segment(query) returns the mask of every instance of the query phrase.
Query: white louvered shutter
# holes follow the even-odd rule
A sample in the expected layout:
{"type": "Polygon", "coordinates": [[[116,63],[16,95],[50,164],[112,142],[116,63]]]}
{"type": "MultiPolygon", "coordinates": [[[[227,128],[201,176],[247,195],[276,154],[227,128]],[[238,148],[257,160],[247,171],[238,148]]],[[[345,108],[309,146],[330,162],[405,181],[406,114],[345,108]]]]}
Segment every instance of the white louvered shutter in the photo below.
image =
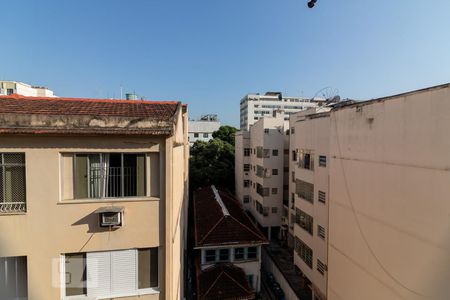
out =
{"type": "Polygon", "coordinates": [[[88,297],[108,297],[111,292],[111,256],[110,252],[94,252],[90,253],[87,253],[87,291],[88,297]]]}
{"type": "Polygon", "coordinates": [[[111,251],[111,281],[112,293],[113,295],[128,294],[135,294],[137,286],[136,269],[136,250],[131,250],[111,251]]]}

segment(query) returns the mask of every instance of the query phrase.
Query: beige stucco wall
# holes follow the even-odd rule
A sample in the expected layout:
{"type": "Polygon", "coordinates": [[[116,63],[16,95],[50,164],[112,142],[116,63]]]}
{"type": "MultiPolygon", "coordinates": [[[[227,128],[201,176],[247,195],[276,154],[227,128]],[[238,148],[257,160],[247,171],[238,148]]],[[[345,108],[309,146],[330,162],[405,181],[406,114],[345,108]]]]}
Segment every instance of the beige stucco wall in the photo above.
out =
{"type": "MultiPolygon", "coordinates": [[[[306,265],[294,250],[294,262],[312,282],[315,290],[325,299],[327,291],[327,271],[324,275],[317,271],[317,258],[326,265],[327,261],[328,215],[328,200],[324,203],[318,201],[318,190],[322,191],[329,195],[328,181],[329,157],[329,139],[330,119],[328,115],[310,118],[304,116],[310,114],[307,112],[300,112],[290,117],[290,123],[291,129],[294,128],[294,134],[291,134],[290,145],[291,152],[297,150],[303,149],[313,151],[314,159],[314,170],[308,170],[299,167],[297,162],[290,160],[291,172],[294,172],[296,178],[310,183],[314,185],[314,201],[312,203],[300,198],[296,194],[296,184],[290,180],[290,195],[295,194],[295,203],[294,208],[298,208],[313,217],[313,235],[310,234],[297,224],[294,224],[294,235],[310,247],[313,251],[313,255],[312,268],[306,265]],[[323,167],[319,166],[319,155],[323,155],[327,157],[327,166],[323,167]],[[318,236],[318,225],[324,227],[326,232],[324,240],[318,236]]],[[[295,210],[291,210],[292,214],[295,214],[295,210]]]]}
{"type": "Polygon", "coordinates": [[[329,275],[328,296],[330,300],[344,299],[349,300],[358,299],[449,299],[450,295],[450,217],[450,134],[450,88],[445,86],[357,106],[346,108],[333,112],[331,118],[330,208],[329,241],[329,275]]]}
{"type": "Polygon", "coordinates": [[[29,300],[54,299],[61,299],[58,264],[60,255],[66,253],[153,247],[160,247],[160,294],[142,296],[138,299],[181,299],[183,295],[183,255],[185,244],[187,205],[187,168],[188,160],[187,123],[187,113],[179,112],[174,136],[170,138],[92,137],[0,136],[0,152],[24,152],[26,159],[26,179],[27,213],[17,215],[0,215],[0,257],[27,255],[28,281],[29,300]],[[64,162],[60,154],[66,152],[151,152],[157,154],[160,163],[156,165],[157,171],[151,170],[148,186],[154,186],[152,177],[159,176],[160,190],[160,197],[143,197],[128,199],[91,201],[92,200],[71,201],[65,197],[65,191],[71,184],[64,172],[64,162]],[[98,208],[110,205],[125,207],[124,216],[124,226],[116,230],[99,230],[98,225],[98,217],[92,213],[98,208]]]}
{"type": "Polygon", "coordinates": [[[250,148],[255,149],[258,147],[265,149],[269,149],[270,154],[268,158],[258,158],[255,153],[251,153],[250,162],[252,168],[258,165],[268,170],[269,177],[260,177],[256,175],[256,171],[252,170],[250,173],[250,180],[254,183],[259,183],[265,188],[270,188],[270,195],[263,197],[257,193],[257,189],[252,186],[250,189],[250,193],[252,200],[257,201],[262,205],[269,208],[269,216],[264,216],[258,212],[253,201],[250,206],[250,210],[252,214],[256,219],[259,224],[265,227],[272,226],[281,226],[281,221],[283,205],[282,203],[283,197],[284,154],[285,132],[285,127],[284,114],[280,113],[275,117],[266,117],[261,119],[251,126],[250,131],[250,148]],[[278,175],[272,175],[272,169],[278,169],[278,175]],[[278,150],[278,156],[271,155],[274,149],[278,150]],[[277,194],[272,194],[272,188],[277,188],[277,194]],[[272,213],[272,207],[277,207],[277,213],[272,213]],[[265,129],[269,129],[269,133],[265,133],[265,129]]]}
{"type": "Polygon", "coordinates": [[[240,201],[243,206],[245,210],[250,210],[250,202],[246,203],[242,202],[245,195],[250,195],[250,187],[244,187],[243,180],[250,180],[250,175],[251,171],[244,172],[244,164],[250,164],[250,156],[244,156],[244,148],[250,148],[250,136],[248,131],[238,131],[235,136],[235,188],[236,198],[240,201]]]}

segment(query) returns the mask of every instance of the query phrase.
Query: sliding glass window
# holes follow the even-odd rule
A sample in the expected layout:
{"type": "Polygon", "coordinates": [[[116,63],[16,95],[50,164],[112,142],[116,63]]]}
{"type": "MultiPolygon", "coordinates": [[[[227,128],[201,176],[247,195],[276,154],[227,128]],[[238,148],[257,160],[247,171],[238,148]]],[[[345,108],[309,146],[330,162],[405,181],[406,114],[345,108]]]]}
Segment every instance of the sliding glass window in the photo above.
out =
{"type": "Polygon", "coordinates": [[[95,154],[76,154],[75,157],[74,169],[75,197],[79,199],[88,198],[111,198],[126,197],[145,196],[146,192],[145,187],[145,154],[113,153],[99,153],[95,154]]]}

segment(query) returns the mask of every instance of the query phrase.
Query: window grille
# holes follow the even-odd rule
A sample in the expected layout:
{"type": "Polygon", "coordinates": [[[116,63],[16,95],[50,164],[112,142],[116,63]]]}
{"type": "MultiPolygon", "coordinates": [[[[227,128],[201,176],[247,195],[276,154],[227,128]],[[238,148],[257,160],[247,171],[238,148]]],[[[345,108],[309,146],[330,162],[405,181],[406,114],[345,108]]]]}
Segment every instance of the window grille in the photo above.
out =
{"type": "Polygon", "coordinates": [[[26,212],[26,194],[25,159],[25,153],[0,153],[0,213],[9,213],[26,212]]]}

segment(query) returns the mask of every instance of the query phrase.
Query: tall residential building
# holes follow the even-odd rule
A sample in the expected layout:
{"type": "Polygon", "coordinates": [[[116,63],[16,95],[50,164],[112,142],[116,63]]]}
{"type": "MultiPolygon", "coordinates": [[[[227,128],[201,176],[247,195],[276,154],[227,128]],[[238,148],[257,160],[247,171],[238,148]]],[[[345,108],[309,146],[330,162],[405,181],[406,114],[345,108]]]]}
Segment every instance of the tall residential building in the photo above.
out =
{"type": "Polygon", "coordinates": [[[244,207],[253,217],[259,226],[260,230],[270,239],[278,239],[282,223],[283,203],[284,189],[288,187],[284,185],[284,172],[287,165],[287,155],[288,141],[285,132],[287,129],[288,124],[285,120],[283,111],[274,111],[272,117],[265,117],[258,121],[251,127],[249,132],[245,131],[241,131],[236,134],[235,166],[236,180],[236,194],[238,199],[242,202],[244,207]]]}
{"type": "Polygon", "coordinates": [[[191,146],[198,140],[207,142],[213,138],[212,133],[220,128],[220,122],[218,119],[217,115],[211,114],[202,116],[197,120],[189,120],[188,136],[189,142],[191,146]]]}
{"type": "Polygon", "coordinates": [[[329,193],[329,149],[330,107],[322,107],[314,108],[291,115],[290,120],[290,182],[289,186],[290,202],[285,209],[289,210],[289,225],[288,237],[289,245],[294,245],[294,262],[311,284],[309,284],[314,300],[326,300],[327,284],[328,211],[329,203],[328,199],[329,193]]]}
{"type": "Polygon", "coordinates": [[[57,98],[53,99],[14,95],[0,97],[0,300],[23,299],[149,299],[183,299],[183,262],[186,245],[187,193],[189,147],[187,137],[187,108],[179,102],[168,102],[57,98]]]}
{"type": "Polygon", "coordinates": [[[196,259],[197,299],[211,300],[216,299],[239,299],[246,300],[255,299],[261,290],[261,246],[268,242],[260,231],[255,227],[238,202],[232,195],[218,190],[213,186],[195,191],[193,196],[194,228],[196,259]]]}
{"type": "Polygon", "coordinates": [[[32,86],[28,84],[20,82],[12,81],[0,81],[0,95],[7,95],[18,94],[23,96],[42,97],[55,97],[52,91],[45,87],[37,86],[32,86]]]}
{"type": "Polygon", "coordinates": [[[332,111],[330,119],[329,191],[328,276],[328,299],[368,300],[383,299],[450,299],[450,241],[449,237],[450,187],[450,83],[425,89],[350,105],[332,111]]]}
{"type": "Polygon", "coordinates": [[[289,121],[289,115],[305,109],[317,106],[320,103],[326,100],[317,98],[313,100],[301,97],[292,97],[284,96],[279,92],[268,92],[263,95],[257,94],[249,94],[243,97],[240,102],[240,130],[249,130],[251,125],[263,117],[272,115],[274,110],[283,110],[285,114],[284,119],[289,121]]]}

